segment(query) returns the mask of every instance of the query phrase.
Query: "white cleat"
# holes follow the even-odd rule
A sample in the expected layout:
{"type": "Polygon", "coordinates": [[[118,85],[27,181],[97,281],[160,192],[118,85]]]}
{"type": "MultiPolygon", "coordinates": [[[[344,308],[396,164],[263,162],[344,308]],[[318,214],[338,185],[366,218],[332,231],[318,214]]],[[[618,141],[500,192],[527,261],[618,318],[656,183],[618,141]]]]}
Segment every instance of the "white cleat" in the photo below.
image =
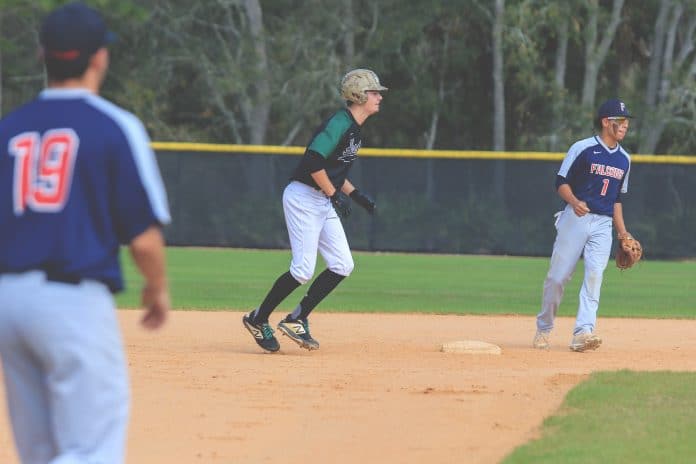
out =
{"type": "Polygon", "coordinates": [[[537,330],[536,334],[533,341],[533,348],[542,350],[540,349],[548,350],[550,347],[549,336],[550,338],[550,331],[545,331],[537,330]]]}
{"type": "Polygon", "coordinates": [[[574,336],[569,347],[573,351],[579,352],[583,352],[589,350],[596,350],[601,345],[602,341],[600,337],[593,333],[587,332],[583,332],[579,334],[574,336]]]}

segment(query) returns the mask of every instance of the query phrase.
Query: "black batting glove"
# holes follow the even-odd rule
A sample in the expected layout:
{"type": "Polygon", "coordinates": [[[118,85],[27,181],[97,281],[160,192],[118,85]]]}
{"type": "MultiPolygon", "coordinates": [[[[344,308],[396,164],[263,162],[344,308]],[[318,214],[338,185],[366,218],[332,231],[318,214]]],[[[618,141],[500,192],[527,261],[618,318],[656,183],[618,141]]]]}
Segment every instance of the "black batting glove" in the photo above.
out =
{"type": "Polygon", "coordinates": [[[350,215],[351,211],[350,200],[343,192],[337,189],[335,193],[329,198],[337,214],[340,218],[344,218],[350,215]]]}
{"type": "Polygon", "coordinates": [[[376,207],[375,201],[371,197],[364,193],[359,191],[357,188],[350,193],[350,196],[354,201],[365,209],[366,209],[369,214],[374,214],[376,207]]]}

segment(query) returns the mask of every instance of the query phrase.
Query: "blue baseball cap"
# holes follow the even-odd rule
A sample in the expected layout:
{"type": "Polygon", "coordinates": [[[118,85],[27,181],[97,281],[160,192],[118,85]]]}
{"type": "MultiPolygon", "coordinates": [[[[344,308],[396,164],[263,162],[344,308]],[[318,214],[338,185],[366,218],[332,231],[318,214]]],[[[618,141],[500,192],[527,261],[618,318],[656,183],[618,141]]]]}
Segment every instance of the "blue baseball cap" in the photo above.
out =
{"type": "Polygon", "coordinates": [[[606,101],[599,107],[598,114],[598,119],[609,117],[622,117],[629,118],[633,117],[629,113],[627,107],[624,102],[618,99],[614,98],[606,101]]]}
{"type": "Polygon", "coordinates": [[[80,2],[74,2],[62,6],[52,11],[44,20],[40,34],[40,41],[43,48],[44,61],[51,62],[56,65],[63,63],[68,66],[72,63],[87,63],[88,59],[100,48],[114,41],[116,37],[107,27],[101,15],[95,10],[80,2]]]}

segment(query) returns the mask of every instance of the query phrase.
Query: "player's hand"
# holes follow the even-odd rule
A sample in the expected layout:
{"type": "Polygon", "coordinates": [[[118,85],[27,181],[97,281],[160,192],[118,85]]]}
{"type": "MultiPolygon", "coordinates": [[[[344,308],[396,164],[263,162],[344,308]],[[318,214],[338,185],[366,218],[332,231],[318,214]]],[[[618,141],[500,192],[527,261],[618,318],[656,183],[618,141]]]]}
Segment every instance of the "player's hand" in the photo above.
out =
{"type": "Polygon", "coordinates": [[[374,214],[376,207],[375,201],[371,197],[355,188],[350,194],[351,199],[361,206],[366,209],[369,214],[374,214]]]}
{"type": "Polygon", "coordinates": [[[344,218],[350,215],[351,211],[350,200],[347,195],[339,190],[335,190],[337,191],[329,198],[337,214],[340,218],[344,218]]]}
{"type": "Polygon", "coordinates": [[[576,215],[576,216],[581,217],[590,212],[590,210],[585,201],[577,201],[573,206],[574,211],[576,215]]]}
{"type": "Polygon", "coordinates": [[[168,290],[167,288],[157,288],[145,286],[142,291],[142,303],[145,309],[145,313],[141,321],[141,325],[148,330],[154,330],[160,328],[166,321],[168,313],[171,308],[171,302],[168,290]]]}

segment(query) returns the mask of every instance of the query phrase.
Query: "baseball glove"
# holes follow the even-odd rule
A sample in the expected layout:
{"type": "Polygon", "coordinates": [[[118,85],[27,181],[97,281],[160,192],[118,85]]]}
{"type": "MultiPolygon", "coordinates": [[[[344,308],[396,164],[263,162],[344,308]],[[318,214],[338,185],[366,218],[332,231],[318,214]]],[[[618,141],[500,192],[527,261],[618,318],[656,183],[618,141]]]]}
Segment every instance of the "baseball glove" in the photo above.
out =
{"type": "Polygon", "coordinates": [[[337,214],[341,218],[345,218],[349,216],[351,212],[350,198],[341,191],[337,190],[330,198],[331,203],[333,206],[337,214]]]}
{"type": "Polygon", "coordinates": [[[642,247],[639,241],[627,234],[619,237],[619,246],[618,246],[615,258],[617,267],[622,270],[629,269],[642,258],[642,247]]]}

